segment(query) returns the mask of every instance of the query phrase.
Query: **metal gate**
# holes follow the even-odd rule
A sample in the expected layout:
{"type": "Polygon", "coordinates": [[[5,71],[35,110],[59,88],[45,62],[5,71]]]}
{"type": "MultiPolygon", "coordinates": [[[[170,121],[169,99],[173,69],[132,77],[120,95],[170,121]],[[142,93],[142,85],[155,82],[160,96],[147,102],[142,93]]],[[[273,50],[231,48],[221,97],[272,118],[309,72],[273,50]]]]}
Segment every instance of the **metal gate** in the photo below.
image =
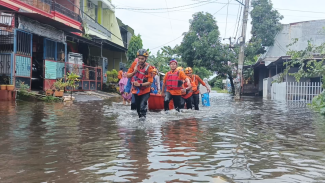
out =
{"type": "Polygon", "coordinates": [[[18,30],[16,29],[14,33],[15,34],[14,41],[14,79],[16,87],[19,88],[19,83],[22,82],[30,87],[31,87],[32,67],[32,34],[24,31],[18,30]]]}
{"type": "Polygon", "coordinates": [[[291,102],[296,102],[311,103],[314,97],[318,95],[322,92],[322,83],[320,82],[284,82],[280,83],[273,83],[272,86],[271,91],[272,89],[271,96],[272,100],[282,101],[291,102]]]}

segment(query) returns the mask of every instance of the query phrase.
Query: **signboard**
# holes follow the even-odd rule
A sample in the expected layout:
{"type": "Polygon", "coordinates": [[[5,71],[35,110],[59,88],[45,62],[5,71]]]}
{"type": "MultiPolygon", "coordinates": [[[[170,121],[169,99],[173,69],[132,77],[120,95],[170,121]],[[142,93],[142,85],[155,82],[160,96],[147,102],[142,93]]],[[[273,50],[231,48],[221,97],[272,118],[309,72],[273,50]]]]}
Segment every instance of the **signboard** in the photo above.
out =
{"type": "Polygon", "coordinates": [[[36,21],[22,16],[18,16],[18,29],[24,30],[38,35],[62,42],[65,42],[65,37],[64,32],[56,29],[55,28],[48,25],[42,24],[36,21]]]}

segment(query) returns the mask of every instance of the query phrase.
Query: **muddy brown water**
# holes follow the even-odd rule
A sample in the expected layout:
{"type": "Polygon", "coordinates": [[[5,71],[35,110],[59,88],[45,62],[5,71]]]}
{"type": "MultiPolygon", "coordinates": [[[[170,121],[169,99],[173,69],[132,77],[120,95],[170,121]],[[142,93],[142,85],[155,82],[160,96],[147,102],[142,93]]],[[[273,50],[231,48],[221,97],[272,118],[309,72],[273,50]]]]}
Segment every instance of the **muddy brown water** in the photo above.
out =
{"type": "Polygon", "coordinates": [[[150,112],[146,121],[139,121],[135,113],[118,103],[117,99],[105,101],[83,102],[76,103],[71,106],[66,106],[60,103],[26,102],[0,102],[0,182],[158,182],[295,182],[325,182],[325,118],[314,113],[302,105],[287,104],[264,100],[260,98],[246,97],[240,102],[235,102],[227,95],[212,94],[211,101],[212,106],[208,108],[201,107],[201,112],[185,111],[179,114],[174,111],[166,112],[150,112]]]}

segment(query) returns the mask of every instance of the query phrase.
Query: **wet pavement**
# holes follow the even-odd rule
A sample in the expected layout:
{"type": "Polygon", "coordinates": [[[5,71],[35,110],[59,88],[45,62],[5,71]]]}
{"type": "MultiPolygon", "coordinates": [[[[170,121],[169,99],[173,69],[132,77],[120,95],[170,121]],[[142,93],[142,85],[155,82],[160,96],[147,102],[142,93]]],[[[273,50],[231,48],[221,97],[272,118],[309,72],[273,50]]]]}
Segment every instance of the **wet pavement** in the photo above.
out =
{"type": "Polygon", "coordinates": [[[103,101],[81,102],[75,103],[71,106],[66,106],[60,103],[26,102],[0,102],[0,182],[134,182],[251,182],[325,182],[325,118],[313,113],[307,108],[302,105],[288,105],[253,97],[246,97],[240,102],[234,102],[231,97],[227,95],[213,93],[211,97],[211,107],[205,108],[201,107],[201,111],[164,112],[149,112],[148,116],[146,121],[139,121],[136,114],[129,110],[131,106],[122,106],[116,98],[103,101]]]}

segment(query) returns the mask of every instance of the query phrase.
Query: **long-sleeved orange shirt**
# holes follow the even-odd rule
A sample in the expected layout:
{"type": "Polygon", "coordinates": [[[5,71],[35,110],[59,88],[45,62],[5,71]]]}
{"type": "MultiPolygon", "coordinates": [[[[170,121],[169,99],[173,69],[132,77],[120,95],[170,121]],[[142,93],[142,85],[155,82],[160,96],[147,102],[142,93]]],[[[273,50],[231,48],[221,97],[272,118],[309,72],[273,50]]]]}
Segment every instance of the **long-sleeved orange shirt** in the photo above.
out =
{"type": "MultiPolygon", "coordinates": [[[[151,66],[150,65],[147,71],[147,75],[144,77],[146,77],[148,82],[152,83],[153,82],[153,78],[152,71],[153,70],[151,66]]],[[[149,85],[149,86],[145,88],[142,90],[140,90],[139,94],[136,94],[140,96],[141,95],[148,93],[150,93],[150,86],[152,85],[149,85]]],[[[131,73],[134,71],[134,67],[138,64],[136,63],[138,62],[134,61],[129,69],[127,73],[131,73]]],[[[132,86],[132,93],[135,94],[137,93],[137,89],[132,86]]]]}
{"type": "MultiPolygon", "coordinates": [[[[165,91],[170,92],[171,95],[182,95],[182,94],[181,90],[168,90],[168,89],[165,91]]],[[[186,79],[187,78],[188,78],[184,72],[182,71],[180,71],[179,76],[179,80],[183,80],[182,81],[186,79]]],[[[168,72],[167,72],[164,78],[163,83],[164,84],[166,85],[167,75],[168,77],[168,72]]],[[[176,70],[173,72],[171,73],[177,72],[176,70]]]]}
{"type": "MultiPolygon", "coordinates": [[[[191,78],[192,78],[192,82],[194,79],[195,84],[197,87],[198,89],[199,87],[199,81],[203,86],[207,86],[206,85],[202,79],[197,75],[195,75],[193,74],[191,78]]],[[[198,90],[193,93],[194,94],[199,94],[199,90],[198,90]]]]}

